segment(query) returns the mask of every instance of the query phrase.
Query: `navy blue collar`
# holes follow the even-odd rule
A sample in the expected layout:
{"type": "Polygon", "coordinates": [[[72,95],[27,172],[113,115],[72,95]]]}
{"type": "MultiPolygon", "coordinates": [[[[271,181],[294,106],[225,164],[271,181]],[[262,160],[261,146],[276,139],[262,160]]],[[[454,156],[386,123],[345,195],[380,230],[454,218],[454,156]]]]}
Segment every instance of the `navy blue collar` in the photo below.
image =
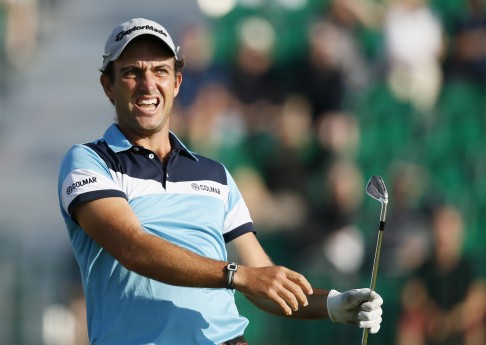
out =
{"type": "MultiPolygon", "coordinates": [[[[103,136],[104,139],[112,151],[116,153],[128,150],[133,147],[132,143],[126,138],[119,128],[117,124],[112,124],[105,132],[103,136]]],[[[182,153],[197,161],[198,160],[194,154],[186,148],[184,144],[179,140],[175,134],[169,131],[169,139],[172,147],[172,151],[182,153]]]]}

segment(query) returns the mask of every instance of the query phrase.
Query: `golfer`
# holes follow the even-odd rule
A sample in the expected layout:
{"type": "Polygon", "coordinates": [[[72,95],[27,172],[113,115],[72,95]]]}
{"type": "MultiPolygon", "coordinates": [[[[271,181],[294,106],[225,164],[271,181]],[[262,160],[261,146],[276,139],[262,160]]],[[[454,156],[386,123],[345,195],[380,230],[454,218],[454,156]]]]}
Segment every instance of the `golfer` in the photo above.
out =
{"type": "Polygon", "coordinates": [[[356,325],[376,333],[380,328],[383,300],[378,294],[367,289],[351,290],[343,293],[313,288],[303,275],[284,267],[274,265],[260,245],[247,207],[233,179],[222,164],[192,152],[171,132],[169,124],[174,100],[181,87],[184,61],[165,28],[155,22],[140,18],[127,21],[116,27],[106,42],[100,79],[103,90],[115,109],[117,121],[109,127],[100,139],[72,147],[65,156],[60,171],[58,190],[61,210],[81,273],[86,302],[89,337],[91,344],[108,345],[162,344],[183,345],[247,344],[244,335],[249,320],[240,315],[235,304],[234,293],[237,289],[262,310],[282,316],[304,319],[324,319],[356,325]]]}

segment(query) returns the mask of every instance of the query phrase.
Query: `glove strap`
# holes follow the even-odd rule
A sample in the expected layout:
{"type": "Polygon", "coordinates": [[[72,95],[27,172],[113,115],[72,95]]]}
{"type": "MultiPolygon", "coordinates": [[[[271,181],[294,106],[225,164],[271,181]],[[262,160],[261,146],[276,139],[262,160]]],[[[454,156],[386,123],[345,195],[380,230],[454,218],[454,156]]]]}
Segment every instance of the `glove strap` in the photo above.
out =
{"type": "Polygon", "coordinates": [[[335,297],[341,294],[339,291],[332,289],[329,293],[327,299],[327,307],[329,318],[332,322],[337,322],[337,320],[334,315],[333,312],[334,305],[333,301],[335,297]]]}

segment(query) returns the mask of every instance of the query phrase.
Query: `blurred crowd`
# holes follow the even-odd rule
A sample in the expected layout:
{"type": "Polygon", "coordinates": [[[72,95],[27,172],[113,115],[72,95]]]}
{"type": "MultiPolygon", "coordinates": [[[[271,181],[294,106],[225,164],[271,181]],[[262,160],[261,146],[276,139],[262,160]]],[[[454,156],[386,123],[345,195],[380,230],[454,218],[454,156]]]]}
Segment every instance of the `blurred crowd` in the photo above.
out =
{"type": "MultiPolygon", "coordinates": [[[[190,23],[181,30],[179,39],[187,64],[173,122],[175,130],[193,150],[222,161],[234,175],[249,206],[261,238],[276,262],[294,267],[313,278],[315,284],[347,288],[357,283],[369,284],[380,205],[364,196],[365,183],[371,175],[382,175],[388,185],[390,197],[389,220],[384,238],[378,287],[384,294],[387,302],[385,331],[373,342],[385,344],[486,344],[486,294],[481,249],[486,240],[482,232],[484,203],[480,189],[484,182],[484,159],[480,157],[485,140],[486,97],[486,8],[483,1],[473,0],[463,2],[412,0],[372,1],[331,0],[320,3],[307,15],[298,20],[288,15],[246,10],[229,18],[190,23]],[[293,44],[286,54],[281,41],[293,44]],[[223,37],[223,26],[232,33],[223,37]],[[300,23],[305,29],[299,34],[300,23]]],[[[282,335],[279,343],[312,343],[308,326],[292,332],[293,325],[282,322],[275,325],[282,335]]],[[[347,343],[357,340],[345,332],[329,330],[338,337],[316,336],[316,343],[347,343]]],[[[268,333],[256,328],[254,337],[262,341],[268,333]]]]}
{"type": "MultiPolygon", "coordinates": [[[[481,149],[486,145],[486,0],[316,0],[308,2],[308,8],[295,11],[279,8],[271,1],[241,1],[240,7],[224,17],[185,21],[175,36],[186,62],[182,86],[171,121],[173,131],[194,151],[221,161],[232,173],[249,207],[261,241],[275,262],[302,271],[317,286],[345,289],[358,285],[369,285],[379,217],[379,204],[365,195],[365,185],[370,175],[382,175],[387,186],[390,200],[377,286],[385,300],[383,329],[369,341],[375,344],[449,344],[486,345],[486,295],[484,253],[486,217],[486,159],[481,149]]],[[[56,4],[54,0],[0,0],[0,53],[3,60],[0,78],[29,59],[39,40],[38,3],[56,4]]],[[[270,337],[280,344],[315,344],[358,343],[360,332],[349,332],[349,328],[305,323],[296,325],[261,313],[241,298],[241,312],[250,317],[249,337],[250,343],[267,344],[270,337]]]]}

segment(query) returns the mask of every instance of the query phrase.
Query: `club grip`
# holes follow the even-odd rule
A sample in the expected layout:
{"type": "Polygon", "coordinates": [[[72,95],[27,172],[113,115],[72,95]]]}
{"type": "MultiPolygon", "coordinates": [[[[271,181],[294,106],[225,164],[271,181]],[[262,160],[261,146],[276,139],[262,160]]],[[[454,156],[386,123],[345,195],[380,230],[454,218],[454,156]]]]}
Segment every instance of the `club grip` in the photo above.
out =
{"type": "Polygon", "coordinates": [[[379,227],[379,231],[384,231],[385,225],[385,221],[380,221],[379,227]]]}

